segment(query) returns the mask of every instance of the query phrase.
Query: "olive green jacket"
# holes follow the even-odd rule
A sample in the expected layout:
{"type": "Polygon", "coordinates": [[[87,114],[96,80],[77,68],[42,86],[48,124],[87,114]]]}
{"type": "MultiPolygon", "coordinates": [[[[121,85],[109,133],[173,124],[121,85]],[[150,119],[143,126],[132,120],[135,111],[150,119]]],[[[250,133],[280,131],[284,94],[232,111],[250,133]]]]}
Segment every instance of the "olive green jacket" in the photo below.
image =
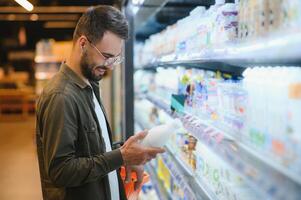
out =
{"type": "MultiPolygon", "coordinates": [[[[105,145],[101,130],[94,107],[93,100],[93,91],[104,111],[100,98],[98,84],[91,81],[91,87],[86,83],[74,72],[65,64],[62,64],[60,71],[52,78],[44,89],[37,103],[36,140],[43,196],[44,200],[110,200],[111,198],[108,177],[108,173],[121,167],[123,163],[122,155],[119,149],[113,150],[109,152],[105,152],[105,145]]],[[[118,172],[120,196],[121,200],[126,199],[123,185],[118,172]]],[[[110,138],[112,143],[112,137],[110,127],[107,120],[107,125],[110,138]]]]}

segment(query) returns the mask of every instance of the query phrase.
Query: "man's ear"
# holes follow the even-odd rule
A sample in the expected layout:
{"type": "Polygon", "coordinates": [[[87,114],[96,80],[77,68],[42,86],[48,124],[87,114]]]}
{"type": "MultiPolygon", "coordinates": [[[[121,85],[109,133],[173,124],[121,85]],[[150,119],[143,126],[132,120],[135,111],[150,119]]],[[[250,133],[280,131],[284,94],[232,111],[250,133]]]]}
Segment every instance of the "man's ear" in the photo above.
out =
{"type": "Polygon", "coordinates": [[[82,36],[78,38],[78,44],[80,47],[83,52],[85,48],[85,47],[87,44],[87,40],[85,36],[82,36]]]}

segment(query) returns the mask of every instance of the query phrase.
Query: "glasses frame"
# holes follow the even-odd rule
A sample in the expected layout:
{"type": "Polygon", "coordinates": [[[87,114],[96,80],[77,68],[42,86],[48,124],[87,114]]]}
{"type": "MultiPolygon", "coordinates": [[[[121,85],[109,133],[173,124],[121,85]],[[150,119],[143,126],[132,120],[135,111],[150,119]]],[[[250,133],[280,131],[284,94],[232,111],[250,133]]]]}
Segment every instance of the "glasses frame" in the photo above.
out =
{"type": "Polygon", "coordinates": [[[117,56],[108,58],[104,56],[102,52],[90,41],[92,40],[89,40],[86,36],[88,43],[89,41],[89,43],[97,52],[104,60],[103,66],[107,67],[111,69],[114,69],[114,65],[115,66],[123,62],[124,58],[119,55],[117,56]]]}

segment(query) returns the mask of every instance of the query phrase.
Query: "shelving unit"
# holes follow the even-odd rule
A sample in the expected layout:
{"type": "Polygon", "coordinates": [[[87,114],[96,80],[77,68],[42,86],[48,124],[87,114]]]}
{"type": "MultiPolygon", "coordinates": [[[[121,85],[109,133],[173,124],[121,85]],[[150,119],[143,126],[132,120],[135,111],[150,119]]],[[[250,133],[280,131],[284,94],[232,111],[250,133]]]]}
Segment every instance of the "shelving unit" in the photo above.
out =
{"type": "Polygon", "coordinates": [[[239,172],[248,182],[253,188],[268,198],[272,198],[274,197],[269,195],[269,190],[262,191],[263,184],[261,179],[255,179],[250,172],[263,175],[259,177],[269,177],[269,180],[265,180],[265,187],[269,188],[273,188],[275,182],[280,179],[285,181],[282,192],[294,191],[298,188],[301,188],[301,178],[286,170],[283,166],[279,165],[267,158],[260,155],[251,148],[241,142],[234,139],[234,136],[221,129],[216,127],[205,120],[194,116],[188,113],[174,113],[169,107],[165,100],[157,98],[153,95],[146,95],[146,99],[153,103],[156,107],[161,109],[174,118],[180,118],[182,122],[189,125],[189,127],[184,127],[200,141],[207,145],[211,149],[231,166],[239,172]],[[190,124],[186,121],[189,117],[190,124]],[[243,171],[241,166],[245,166],[243,171]]]}
{"type": "MultiPolygon", "coordinates": [[[[264,165],[284,175],[296,183],[300,185],[301,185],[301,177],[294,174],[289,171],[288,171],[282,166],[271,161],[270,158],[265,157],[261,155],[260,156],[260,152],[255,151],[250,147],[249,147],[240,140],[236,139],[233,139],[236,137],[227,130],[224,130],[216,125],[213,124],[207,120],[196,117],[191,114],[187,113],[178,114],[172,112],[165,100],[157,98],[155,94],[149,94],[151,95],[146,95],[145,98],[151,102],[158,108],[165,111],[168,114],[172,117],[178,117],[183,114],[184,118],[188,116],[191,118],[195,118],[193,119],[198,122],[193,125],[196,126],[201,126],[205,127],[209,130],[207,131],[214,130],[213,132],[218,133],[219,133],[217,137],[224,139],[233,143],[241,150],[242,150],[242,154],[248,155],[248,157],[251,157],[259,161],[264,165]]],[[[200,134],[196,133],[195,136],[198,137],[203,137],[201,136],[197,136],[200,134]]]]}
{"type": "Polygon", "coordinates": [[[56,56],[36,56],[34,60],[36,63],[60,63],[64,60],[63,59],[56,56]]]}
{"type": "MultiPolygon", "coordinates": [[[[178,118],[184,123],[184,128],[200,142],[205,145],[216,155],[238,173],[252,190],[264,199],[278,200],[287,199],[286,194],[294,194],[289,198],[296,200],[300,198],[297,193],[301,190],[301,176],[295,173],[290,169],[285,167],[263,152],[252,147],[245,141],[243,137],[238,137],[236,132],[222,125],[207,119],[202,118],[186,111],[177,112],[171,109],[169,99],[159,98],[160,95],[148,92],[143,94],[136,95],[136,98],[145,99],[152,103],[156,109],[162,110],[172,118],[178,118]]],[[[153,58],[151,62],[145,65],[134,68],[133,72],[141,70],[148,70],[156,73],[159,68],[175,68],[179,67],[190,68],[194,68],[222,72],[230,75],[232,78],[241,77],[245,69],[256,66],[268,67],[287,66],[301,66],[301,33],[297,31],[286,34],[280,34],[276,33],[265,38],[248,40],[248,41],[239,40],[221,45],[211,45],[194,54],[185,52],[162,55],[161,57],[153,58]]],[[[171,5],[185,3],[184,1],[176,0],[161,0],[153,1],[146,0],[140,5],[136,15],[139,18],[133,23],[137,31],[136,39],[147,38],[152,34],[161,31],[164,27],[156,26],[158,17],[171,5]],[[141,36],[141,30],[145,30],[145,35],[141,36]]],[[[167,153],[163,155],[163,160],[173,174],[178,174],[177,170],[185,175],[185,181],[193,191],[199,195],[197,198],[218,200],[219,199],[210,187],[210,185],[197,176],[195,172],[184,162],[170,146],[166,146],[167,153]],[[169,163],[171,160],[174,166],[169,163]]],[[[142,112],[135,117],[135,122],[142,128],[150,128],[141,121],[142,112]]],[[[215,3],[211,0],[194,3],[194,7],[201,5],[207,7],[215,3]]],[[[176,14],[175,18],[165,25],[165,27],[173,23],[182,17],[176,14]]],[[[173,8],[174,14],[177,8],[173,8]]]]}
{"type": "Polygon", "coordinates": [[[36,93],[39,94],[41,93],[42,89],[48,80],[49,80],[58,72],[60,64],[63,62],[63,59],[59,58],[56,56],[36,56],[34,60],[35,62],[35,77],[37,81],[36,84],[36,93]]]}
{"type": "MultiPolygon", "coordinates": [[[[176,152],[172,150],[172,148],[168,145],[166,145],[165,148],[167,150],[165,154],[162,155],[165,165],[170,166],[170,170],[173,177],[177,178],[180,182],[181,181],[184,188],[190,188],[187,190],[190,190],[192,194],[190,195],[193,195],[193,191],[195,192],[196,198],[196,199],[209,200],[218,200],[218,199],[214,193],[205,182],[199,178],[195,179],[196,175],[190,167],[182,161],[180,157],[176,155],[176,152]],[[176,166],[172,166],[172,164],[176,164],[176,166]]],[[[140,121],[142,120],[135,119],[137,126],[139,126],[141,130],[145,129],[149,129],[151,127],[140,121]]],[[[151,177],[153,177],[152,174],[151,177]]]]}
{"type": "Polygon", "coordinates": [[[170,156],[171,155],[175,164],[176,162],[177,164],[181,169],[181,170],[189,179],[190,184],[193,189],[193,191],[197,191],[202,194],[200,196],[203,198],[201,199],[208,200],[218,200],[217,196],[215,194],[209,187],[205,182],[206,181],[201,180],[201,178],[194,178],[197,177],[195,173],[193,172],[191,168],[190,168],[184,163],[183,162],[179,156],[177,156],[176,152],[172,150],[172,148],[167,145],[166,144],[166,148],[170,156]]]}
{"type": "Polygon", "coordinates": [[[197,68],[209,70],[225,72],[235,76],[241,76],[243,71],[248,67],[257,66],[271,66],[288,65],[293,66],[301,64],[301,57],[300,59],[301,51],[301,33],[295,33],[295,34],[276,36],[272,38],[263,40],[259,40],[252,42],[242,43],[233,43],[223,47],[207,49],[204,49],[201,53],[193,55],[180,55],[172,54],[163,56],[160,58],[154,59],[152,63],[137,68],[137,69],[150,70],[154,71],[159,67],[176,67],[180,66],[188,68],[197,68]]]}
{"type": "Polygon", "coordinates": [[[179,164],[173,155],[169,153],[170,154],[163,154],[162,156],[164,164],[168,167],[171,174],[174,178],[176,180],[179,182],[182,189],[185,190],[188,195],[188,199],[194,200],[201,199],[210,199],[206,196],[202,196],[203,192],[201,188],[192,188],[191,186],[193,185],[190,183],[196,181],[192,179],[191,178],[190,180],[191,176],[187,176],[185,173],[188,171],[184,170],[183,169],[183,165],[181,164],[182,167],[179,167],[179,164]]]}
{"type": "Polygon", "coordinates": [[[156,192],[158,195],[159,199],[170,200],[172,200],[171,195],[164,187],[161,180],[158,179],[156,175],[156,170],[149,164],[148,163],[145,167],[146,171],[149,173],[152,178],[152,182],[156,191],[156,192]]]}

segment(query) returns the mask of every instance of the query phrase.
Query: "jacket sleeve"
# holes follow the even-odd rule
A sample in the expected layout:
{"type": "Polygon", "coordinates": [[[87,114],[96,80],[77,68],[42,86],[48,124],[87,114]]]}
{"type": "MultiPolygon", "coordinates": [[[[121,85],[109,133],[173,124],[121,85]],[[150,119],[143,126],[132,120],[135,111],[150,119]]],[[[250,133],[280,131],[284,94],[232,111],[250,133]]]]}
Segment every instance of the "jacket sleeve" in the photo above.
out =
{"type": "Polygon", "coordinates": [[[47,97],[39,103],[37,107],[41,109],[41,116],[38,115],[38,121],[42,130],[42,135],[44,154],[44,163],[46,172],[53,183],[54,184],[59,187],[75,187],[90,182],[94,181],[106,175],[110,172],[119,168],[123,163],[122,155],[119,149],[108,152],[98,155],[87,157],[75,157],[76,142],[78,131],[78,126],[77,122],[78,120],[77,109],[74,100],[61,93],[57,93],[47,97]]]}

